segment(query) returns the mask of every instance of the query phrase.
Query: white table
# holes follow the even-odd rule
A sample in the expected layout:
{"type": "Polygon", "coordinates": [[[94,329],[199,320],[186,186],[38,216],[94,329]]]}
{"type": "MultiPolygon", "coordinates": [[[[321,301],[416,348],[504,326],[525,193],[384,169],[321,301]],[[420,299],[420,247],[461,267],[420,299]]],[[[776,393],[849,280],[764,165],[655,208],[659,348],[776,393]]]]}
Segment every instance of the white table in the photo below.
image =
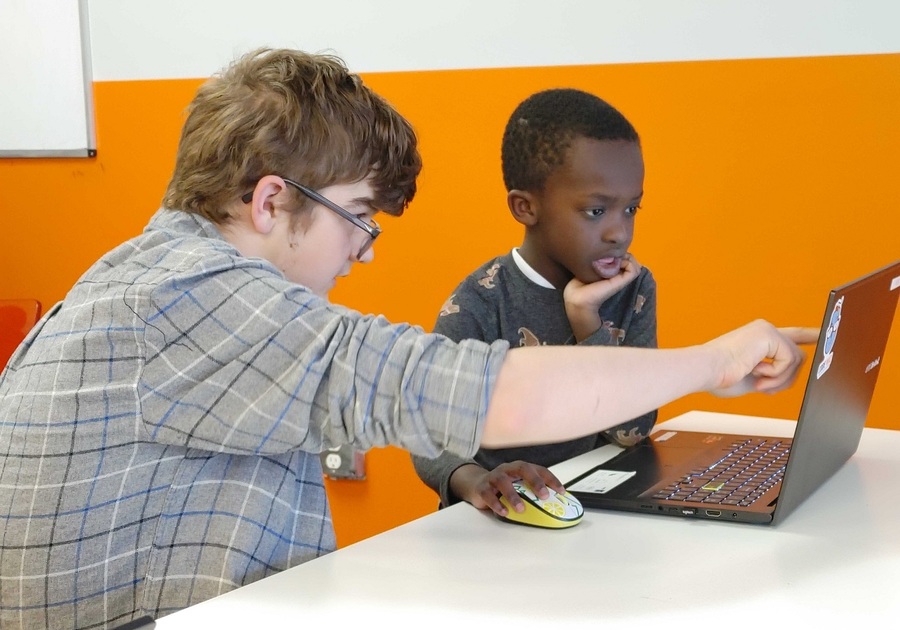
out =
{"type": "MultiPolygon", "coordinates": [[[[896,627],[900,614],[900,507],[895,497],[900,477],[900,432],[866,428],[857,455],[778,527],[589,510],[580,525],[568,530],[544,530],[508,524],[463,504],[432,514],[313,561],[158,620],[157,630],[248,628],[404,628],[419,624],[468,630],[479,628],[608,628],[712,627],[743,628],[879,623],[880,627],[896,627]]],[[[692,411],[660,426],[790,436],[794,422],[692,411]]],[[[560,464],[552,469],[564,482],[604,458],[602,449],[560,464]]]]}

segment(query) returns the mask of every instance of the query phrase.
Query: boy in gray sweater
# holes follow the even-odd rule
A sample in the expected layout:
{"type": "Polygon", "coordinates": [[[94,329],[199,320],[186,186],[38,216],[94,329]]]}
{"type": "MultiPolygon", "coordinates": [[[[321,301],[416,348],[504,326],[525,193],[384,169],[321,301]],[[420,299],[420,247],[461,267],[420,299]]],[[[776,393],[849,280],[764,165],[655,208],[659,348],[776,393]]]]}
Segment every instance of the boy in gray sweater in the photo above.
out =
{"type": "MultiPolygon", "coordinates": [[[[573,89],[553,89],[534,94],[519,105],[507,123],[502,144],[502,171],[508,192],[507,203],[514,218],[526,227],[522,246],[482,264],[458,286],[440,311],[434,330],[455,340],[507,341],[511,346],[582,345],[656,347],[656,287],[653,275],[628,253],[643,192],[644,169],[638,133],[620,112],[597,96],[573,89]]],[[[471,460],[446,452],[436,459],[412,457],[420,478],[440,495],[442,506],[463,500],[505,516],[506,509],[496,496],[501,493],[513,504],[520,501],[511,483],[522,478],[536,491],[548,484],[559,491],[561,484],[547,467],[611,442],[631,446],[649,434],[657,417],[654,410],[608,430],[564,442],[500,449],[481,448],[471,460]]]]}

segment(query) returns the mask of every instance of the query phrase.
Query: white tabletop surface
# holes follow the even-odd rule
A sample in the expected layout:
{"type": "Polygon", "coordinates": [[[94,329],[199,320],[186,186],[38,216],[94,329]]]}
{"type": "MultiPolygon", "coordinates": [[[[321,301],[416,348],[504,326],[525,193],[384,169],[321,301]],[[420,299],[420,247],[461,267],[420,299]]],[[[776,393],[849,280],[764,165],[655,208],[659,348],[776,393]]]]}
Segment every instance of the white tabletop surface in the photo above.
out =
{"type": "MultiPolygon", "coordinates": [[[[475,628],[611,628],[710,627],[737,628],[877,623],[881,627],[896,627],[900,614],[900,508],[894,496],[900,477],[900,431],[865,429],[858,451],[828,482],[777,527],[594,510],[588,510],[579,526],[564,530],[546,530],[505,523],[464,503],[445,509],[300,566],[157,620],[158,630],[248,628],[402,628],[424,623],[430,627],[475,628]]],[[[692,411],[660,426],[788,436],[793,433],[794,422],[692,411]]],[[[552,468],[564,482],[604,457],[597,450],[552,468]]]]}

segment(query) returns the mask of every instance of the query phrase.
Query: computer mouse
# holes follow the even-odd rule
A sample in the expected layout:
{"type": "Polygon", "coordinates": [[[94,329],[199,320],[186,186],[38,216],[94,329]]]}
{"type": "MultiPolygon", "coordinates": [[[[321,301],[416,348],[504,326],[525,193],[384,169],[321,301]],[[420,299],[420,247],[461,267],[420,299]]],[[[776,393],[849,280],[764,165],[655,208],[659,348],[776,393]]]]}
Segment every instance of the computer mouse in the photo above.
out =
{"type": "Polygon", "coordinates": [[[567,492],[559,493],[548,487],[549,495],[547,499],[540,499],[523,481],[517,481],[512,483],[516,491],[522,499],[525,506],[524,512],[516,512],[509,503],[506,498],[501,495],[500,500],[508,511],[507,515],[501,519],[519,524],[547,528],[566,528],[574,526],[581,521],[584,511],[582,505],[574,496],[567,492]]]}

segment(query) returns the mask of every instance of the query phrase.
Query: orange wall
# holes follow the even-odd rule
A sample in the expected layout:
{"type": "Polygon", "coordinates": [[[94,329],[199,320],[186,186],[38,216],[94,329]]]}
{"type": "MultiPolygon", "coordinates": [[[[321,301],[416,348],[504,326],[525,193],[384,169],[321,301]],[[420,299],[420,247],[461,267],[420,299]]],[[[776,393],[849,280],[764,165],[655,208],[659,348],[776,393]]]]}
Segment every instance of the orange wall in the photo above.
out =
{"type": "MultiPolygon", "coordinates": [[[[543,87],[572,86],[596,92],[620,108],[642,134],[647,170],[645,199],[638,223],[634,252],[655,274],[660,286],[660,338],[662,345],[694,344],[760,315],[784,325],[820,323],[825,295],[830,287],[900,257],[900,189],[896,185],[900,136],[900,55],[371,74],[366,79],[409,117],[419,131],[425,163],[417,198],[403,219],[385,218],[375,264],[357,269],[331,296],[365,312],[383,312],[392,320],[416,322],[429,329],[440,305],[459,279],[486,259],[517,244],[522,234],[506,210],[499,168],[499,141],[507,116],[522,98],[543,87]]],[[[106,250],[139,231],[156,208],[169,177],[183,111],[200,80],[96,82],[95,101],[99,154],[96,159],[0,160],[0,297],[37,297],[47,306],[60,299],[85,268],[106,250]]],[[[388,447],[367,454],[367,481],[327,481],[340,544],[344,545],[433,511],[437,499],[416,480],[404,451],[388,447]]],[[[663,408],[664,419],[691,408],[788,417],[796,415],[802,391],[797,387],[783,395],[722,400],[698,394],[663,408]]],[[[871,426],[900,429],[900,332],[894,331],[868,421],[871,426]]]]}

